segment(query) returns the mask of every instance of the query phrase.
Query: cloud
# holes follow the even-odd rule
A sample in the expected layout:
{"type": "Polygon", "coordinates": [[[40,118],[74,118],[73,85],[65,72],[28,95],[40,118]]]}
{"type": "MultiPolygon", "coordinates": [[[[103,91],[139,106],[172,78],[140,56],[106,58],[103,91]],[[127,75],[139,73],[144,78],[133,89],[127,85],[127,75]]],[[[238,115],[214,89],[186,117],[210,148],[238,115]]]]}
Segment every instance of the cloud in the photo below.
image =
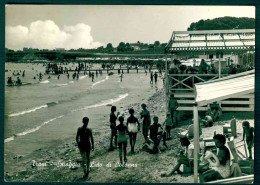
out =
{"type": "Polygon", "coordinates": [[[60,29],[54,22],[50,20],[42,21],[39,20],[31,23],[30,27],[20,26],[22,25],[14,26],[6,26],[6,45],[5,43],[6,48],[17,50],[26,47],[36,48],[43,49],[49,49],[62,48],[69,49],[88,48],[86,49],[96,48],[105,44],[99,42],[95,42],[91,34],[91,27],[87,25],[82,23],[70,26],[65,25],[63,29],[60,29]]]}

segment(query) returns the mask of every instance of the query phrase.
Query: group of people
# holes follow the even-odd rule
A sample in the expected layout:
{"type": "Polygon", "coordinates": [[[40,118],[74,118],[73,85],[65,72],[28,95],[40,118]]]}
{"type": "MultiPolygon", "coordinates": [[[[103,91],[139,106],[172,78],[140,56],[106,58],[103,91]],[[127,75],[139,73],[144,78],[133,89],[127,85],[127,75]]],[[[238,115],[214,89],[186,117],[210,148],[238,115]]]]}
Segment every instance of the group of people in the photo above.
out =
{"type": "Polygon", "coordinates": [[[7,85],[11,86],[16,85],[22,85],[22,84],[21,80],[18,76],[16,81],[14,81],[12,79],[12,77],[8,77],[7,84],[7,85]]]}
{"type": "MultiPolygon", "coordinates": [[[[116,113],[116,106],[112,106],[109,120],[111,132],[109,152],[117,148],[119,149],[119,157],[121,165],[125,165],[127,162],[127,144],[129,139],[130,147],[130,154],[135,154],[135,146],[138,132],[142,129],[142,133],[144,138],[144,146],[148,145],[152,146],[149,151],[151,153],[156,153],[160,152],[159,145],[162,139],[165,148],[167,148],[166,141],[168,139],[170,139],[170,135],[172,124],[170,114],[167,114],[167,118],[163,124],[163,125],[159,124],[159,120],[158,116],[153,116],[153,122],[152,124],[150,113],[147,109],[146,104],[141,104],[142,110],[140,113],[140,118],[143,122],[141,124],[138,119],[134,114],[135,110],[132,108],[129,109],[129,117],[125,120],[124,116],[119,116],[120,112],[116,113]],[[120,121],[118,125],[116,124],[117,120],[120,121]]],[[[84,178],[88,177],[89,172],[90,168],[90,151],[94,149],[94,141],[93,137],[92,130],[87,127],[89,121],[89,117],[84,117],[82,123],[83,121],[83,126],[78,128],[76,139],[82,158],[82,163],[84,171],[84,178]]]]}
{"type": "MultiPolygon", "coordinates": [[[[146,104],[141,104],[142,110],[140,113],[141,124],[138,119],[134,114],[135,112],[133,108],[129,108],[129,117],[125,120],[124,116],[119,113],[116,113],[116,106],[111,106],[110,120],[109,118],[111,132],[109,152],[117,148],[119,149],[119,155],[120,163],[124,166],[127,162],[127,144],[129,139],[130,147],[130,154],[135,154],[135,146],[138,132],[142,129],[142,133],[144,138],[144,146],[149,145],[153,146],[149,152],[152,153],[156,153],[160,152],[159,145],[161,141],[167,150],[166,140],[170,138],[171,129],[173,126],[172,121],[171,112],[167,113],[167,117],[163,124],[159,124],[159,120],[158,116],[153,116],[153,122],[152,124],[150,113],[147,109],[146,104]],[[119,123],[117,126],[117,119],[119,123]]],[[[200,156],[198,169],[200,174],[200,182],[205,182],[230,177],[231,173],[230,166],[230,154],[229,149],[225,146],[226,142],[226,137],[221,134],[214,134],[213,138],[218,152],[206,151],[200,156]]],[[[89,121],[89,117],[84,117],[82,121],[84,126],[78,128],[76,139],[82,159],[82,164],[84,172],[84,178],[88,177],[90,170],[90,151],[94,149],[94,141],[92,131],[91,129],[87,127],[89,121]]],[[[176,172],[179,174],[183,173],[180,170],[181,165],[185,165],[189,167],[194,167],[193,161],[194,147],[187,136],[184,136],[179,138],[181,145],[185,149],[180,151],[177,157],[177,163],[171,171],[160,175],[163,177],[168,177],[172,175],[176,172]]],[[[247,120],[242,123],[243,127],[243,140],[246,139],[249,152],[249,158],[252,158],[252,149],[254,142],[254,128],[252,128],[247,120]]]]}

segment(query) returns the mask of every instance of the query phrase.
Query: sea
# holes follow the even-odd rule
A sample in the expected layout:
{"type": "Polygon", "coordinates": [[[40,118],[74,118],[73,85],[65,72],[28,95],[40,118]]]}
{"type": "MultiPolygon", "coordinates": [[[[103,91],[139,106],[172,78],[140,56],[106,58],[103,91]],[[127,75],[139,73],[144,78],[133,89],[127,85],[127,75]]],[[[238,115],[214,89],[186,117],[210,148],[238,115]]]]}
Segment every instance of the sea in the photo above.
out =
{"type": "MultiPolygon", "coordinates": [[[[106,70],[101,74],[95,75],[94,83],[89,76],[80,71],[79,79],[72,79],[72,71],[68,80],[66,74],[61,74],[59,80],[55,74],[44,75],[42,80],[39,82],[39,73],[45,74],[45,68],[44,64],[20,63],[5,63],[5,91],[4,134],[4,154],[24,155],[28,154],[40,148],[43,148],[76,136],[77,128],[82,125],[82,118],[88,116],[90,120],[89,127],[96,131],[107,128],[110,133],[108,125],[109,121],[108,116],[110,113],[111,105],[115,105],[118,112],[123,112],[132,104],[144,102],[157,91],[163,87],[162,79],[158,78],[157,84],[150,84],[150,75],[141,70],[137,71],[124,72],[122,82],[116,70],[113,75],[108,76],[106,70]],[[11,76],[14,81],[18,77],[24,82],[28,83],[28,85],[16,86],[7,86],[7,78],[11,76]],[[25,69],[25,76],[22,78],[22,73],[25,69]],[[14,76],[13,74],[21,73],[19,76],[14,76]]],[[[66,66],[73,69],[78,65],[75,63],[70,63],[66,66]]],[[[100,64],[94,64],[91,68],[100,68],[100,64]]]]}

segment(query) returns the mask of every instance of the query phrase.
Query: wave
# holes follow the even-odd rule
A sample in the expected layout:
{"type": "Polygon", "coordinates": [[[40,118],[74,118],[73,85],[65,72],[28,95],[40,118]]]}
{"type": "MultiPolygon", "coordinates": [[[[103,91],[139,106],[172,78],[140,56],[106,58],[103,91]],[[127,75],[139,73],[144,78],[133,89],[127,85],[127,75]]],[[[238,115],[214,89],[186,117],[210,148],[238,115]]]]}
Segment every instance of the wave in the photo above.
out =
{"type": "Polygon", "coordinates": [[[44,105],[43,105],[36,107],[33,108],[25,111],[20,111],[22,112],[14,113],[7,116],[12,117],[13,117],[22,115],[28,113],[30,113],[43,108],[47,108],[49,106],[46,104],[44,105]]]}
{"type": "Polygon", "coordinates": [[[84,110],[92,108],[94,108],[107,105],[110,104],[112,104],[121,100],[125,98],[130,94],[127,93],[125,94],[119,95],[118,98],[115,99],[111,99],[100,102],[100,103],[88,106],[87,106],[83,108],[72,110],[72,112],[84,110]]]}
{"type": "Polygon", "coordinates": [[[109,76],[106,76],[106,78],[102,80],[96,82],[92,84],[91,88],[92,88],[98,84],[103,82],[107,80],[108,80],[109,76]]]}
{"type": "Polygon", "coordinates": [[[8,117],[13,117],[23,115],[28,113],[35,112],[35,111],[40,109],[45,108],[52,106],[53,106],[59,103],[58,101],[54,102],[51,102],[44,105],[43,105],[36,107],[33,108],[28,110],[22,111],[17,113],[9,114],[8,117]]]}
{"type": "Polygon", "coordinates": [[[43,83],[43,84],[51,82],[49,80],[45,80],[40,82],[41,83],[43,83]]]}
{"type": "Polygon", "coordinates": [[[67,83],[63,84],[53,84],[53,86],[67,86],[69,84],[67,83]]]}
{"type": "Polygon", "coordinates": [[[79,78],[80,80],[85,78],[89,76],[87,75],[83,75],[85,76],[80,76],[79,78]]]}
{"type": "Polygon", "coordinates": [[[65,115],[62,115],[55,118],[53,118],[47,121],[36,127],[25,131],[14,135],[15,136],[10,137],[4,140],[6,141],[3,142],[7,143],[5,142],[9,142],[15,139],[15,137],[27,135],[27,134],[35,132],[41,128],[43,126],[55,120],[63,117],[65,115]]]}

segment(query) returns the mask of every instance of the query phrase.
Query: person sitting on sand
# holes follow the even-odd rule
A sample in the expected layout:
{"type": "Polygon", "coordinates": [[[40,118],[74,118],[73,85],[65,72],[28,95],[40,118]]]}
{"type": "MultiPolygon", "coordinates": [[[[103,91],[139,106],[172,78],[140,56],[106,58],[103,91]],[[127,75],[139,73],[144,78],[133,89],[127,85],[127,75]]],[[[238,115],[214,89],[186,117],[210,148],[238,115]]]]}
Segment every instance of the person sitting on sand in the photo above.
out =
{"type": "Polygon", "coordinates": [[[216,155],[210,151],[207,151],[204,158],[204,156],[201,156],[200,161],[203,162],[209,162],[210,168],[210,169],[199,175],[200,179],[200,183],[206,182],[219,179],[228,178],[230,175],[231,170],[230,167],[230,156],[229,149],[225,146],[226,140],[225,136],[221,134],[218,134],[213,137],[215,144],[215,145],[217,148],[217,153],[216,155]],[[214,160],[214,162],[210,159],[213,158],[214,160]]]}
{"type": "Polygon", "coordinates": [[[19,77],[17,77],[16,85],[22,85],[22,83],[19,77]]]}
{"type": "Polygon", "coordinates": [[[113,144],[113,140],[115,137],[115,147],[117,147],[117,136],[116,123],[117,117],[118,119],[119,111],[116,116],[115,114],[116,110],[116,106],[112,106],[111,108],[110,119],[110,127],[111,131],[110,146],[109,151],[112,151],[114,149],[113,144]]]}
{"type": "Polygon", "coordinates": [[[82,165],[84,173],[84,177],[82,178],[88,178],[88,177],[90,170],[90,152],[91,150],[94,151],[94,141],[92,131],[92,129],[88,128],[87,127],[89,122],[89,118],[88,117],[84,117],[82,121],[83,122],[83,126],[78,128],[77,134],[76,137],[76,141],[78,145],[79,150],[82,158],[82,165]],[[87,168],[86,166],[87,164],[87,168]]]}
{"type": "Polygon", "coordinates": [[[243,140],[242,138],[243,142],[245,137],[246,137],[246,142],[248,147],[249,155],[249,159],[252,159],[252,148],[254,144],[254,128],[252,127],[250,127],[250,123],[248,121],[244,121],[242,122],[243,130],[243,140]]]}
{"type": "Polygon", "coordinates": [[[129,109],[129,113],[130,115],[127,119],[127,125],[130,142],[131,150],[132,155],[134,153],[134,149],[136,141],[137,133],[140,129],[140,124],[138,120],[134,115],[134,109],[130,108],[132,109],[129,109]]]}
{"type": "Polygon", "coordinates": [[[211,110],[208,110],[206,113],[205,118],[201,120],[201,123],[206,127],[211,127],[213,124],[213,117],[212,119],[213,115],[213,114],[211,110]]]}
{"type": "Polygon", "coordinates": [[[117,126],[116,127],[116,128],[118,132],[118,137],[119,153],[120,163],[123,164],[122,154],[122,150],[124,153],[124,163],[128,162],[127,161],[126,155],[127,143],[127,135],[126,137],[127,131],[127,126],[124,125],[124,117],[120,116],[119,119],[120,124],[117,126]]]}
{"type": "Polygon", "coordinates": [[[189,139],[187,137],[183,137],[179,139],[181,140],[180,141],[182,146],[185,147],[185,151],[181,151],[177,161],[178,161],[177,164],[170,173],[162,173],[161,176],[164,177],[168,177],[172,175],[177,171],[178,174],[181,174],[180,167],[182,164],[191,167],[193,167],[193,160],[189,159],[194,157],[193,156],[194,147],[192,143],[190,143],[189,139]]]}
{"type": "Polygon", "coordinates": [[[154,123],[150,126],[150,137],[152,140],[154,144],[153,152],[158,153],[159,151],[159,147],[158,149],[160,142],[161,138],[163,138],[163,144],[167,149],[166,140],[166,133],[162,131],[159,132],[159,128],[161,128],[163,131],[162,125],[158,123],[159,119],[156,115],[153,119],[154,123]]]}
{"type": "Polygon", "coordinates": [[[141,119],[143,119],[143,123],[142,127],[143,135],[146,143],[147,140],[149,129],[151,122],[150,112],[147,109],[147,108],[146,104],[142,104],[141,106],[143,110],[141,111],[140,116],[141,114],[141,119]]]}
{"type": "Polygon", "coordinates": [[[218,102],[214,102],[214,103],[210,105],[210,110],[212,111],[212,115],[213,121],[215,121],[222,116],[222,110],[220,106],[218,106],[220,105],[216,103],[218,102]]]}

